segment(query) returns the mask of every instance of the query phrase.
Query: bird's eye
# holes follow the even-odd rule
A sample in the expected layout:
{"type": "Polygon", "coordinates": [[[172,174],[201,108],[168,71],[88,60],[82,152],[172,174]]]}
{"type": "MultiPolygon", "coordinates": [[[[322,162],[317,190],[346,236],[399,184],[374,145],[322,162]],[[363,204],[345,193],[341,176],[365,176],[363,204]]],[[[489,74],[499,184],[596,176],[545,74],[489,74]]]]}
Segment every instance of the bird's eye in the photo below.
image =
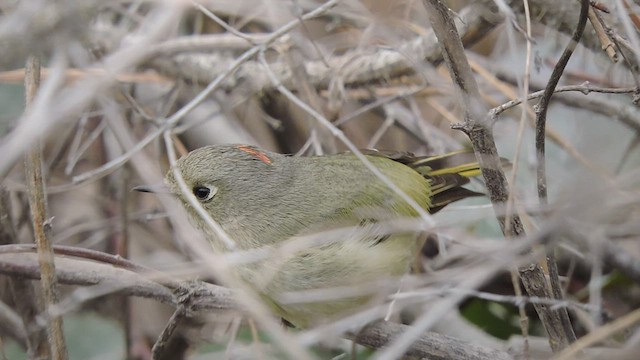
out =
{"type": "Polygon", "coordinates": [[[202,202],[210,200],[216,194],[217,190],[218,189],[214,187],[200,186],[195,186],[192,190],[192,191],[196,198],[202,202]]]}

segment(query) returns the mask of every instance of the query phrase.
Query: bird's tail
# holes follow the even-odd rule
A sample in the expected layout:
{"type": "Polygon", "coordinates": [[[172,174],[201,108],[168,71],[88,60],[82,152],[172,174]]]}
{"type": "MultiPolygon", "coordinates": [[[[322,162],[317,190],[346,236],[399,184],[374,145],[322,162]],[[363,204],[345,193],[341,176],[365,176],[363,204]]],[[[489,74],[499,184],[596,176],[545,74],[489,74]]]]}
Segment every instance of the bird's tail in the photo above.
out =
{"type": "Polygon", "coordinates": [[[462,150],[441,155],[422,157],[416,157],[404,163],[425,177],[430,182],[432,194],[429,212],[433,214],[440,210],[450,203],[470,197],[483,196],[485,195],[462,187],[470,182],[470,178],[480,175],[480,167],[472,151],[462,150]]]}
{"type": "MultiPolygon", "coordinates": [[[[481,174],[480,166],[476,159],[475,154],[470,150],[461,150],[441,155],[431,156],[416,156],[408,152],[370,150],[366,150],[365,154],[368,155],[385,157],[401,163],[412,168],[419,173],[429,181],[431,185],[431,205],[429,208],[429,213],[436,213],[450,203],[470,197],[484,196],[485,194],[462,187],[470,182],[470,178],[475,177],[481,174]]],[[[503,167],[510,164],[508,160],[501,159],[503,167]]]]}

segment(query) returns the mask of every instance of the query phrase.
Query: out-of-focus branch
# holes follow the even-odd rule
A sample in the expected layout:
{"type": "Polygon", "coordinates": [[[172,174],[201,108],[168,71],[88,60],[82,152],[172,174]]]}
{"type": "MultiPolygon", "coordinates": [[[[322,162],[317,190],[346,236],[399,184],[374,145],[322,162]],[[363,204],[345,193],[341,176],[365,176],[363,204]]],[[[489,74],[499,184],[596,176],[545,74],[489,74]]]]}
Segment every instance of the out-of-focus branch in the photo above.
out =
{"type": "MultiPolygon", "coordinates": [[[[406,355],[420,358],[437,359],[452,359],[469,360],[492,359],[496,360],[507,359],[512,359],[511,355],[503,351],[473,344],[465,342],[455,338],[435,333],[426,333],[407,350],[406,355]]],[[[365,327],[359,334],[350,336],[350,338],[360,344],[375,348],[380,348],[407,331],[408,326],[384,321],[379,321],[365,327]]]]}
{"type": "Polygon", "coordinates": [[[184,304],[179,304],[176,309],[168,321],[165,327],[158,338],[154,344],[152,349],[153,359],[162,359],[167,358],[172,355],[170,355],[167,350],[169,347],[170,341],[172,337],[175,333],[177,329],[181,322],[185,319],[186,315],[185,311],[186,311],[184,304]]]}
{"type": "Polygon", "coordinates": [[[604,256],[603,260],[610,266],[619,270],[638,284],[640,284],[640,259],[639,259],[621,247],[612,242],[606,242],[603,246],[604,256]]]}
{"type": "MultiPolygon", "coordinates": [[[[168,279],[168,276],[159,276],[156,271],[149,275],[137,272],[141,267],[131,267],[134,271],[91,260],[57,256],[55,260],[57,276],[60,283],[69,285],[88,286],[88,291],[82,293],[95,293],[97,297],[107,294],[119,293],[124,295],[148,298],[177,307],[186,306],[184,313],[190,317],[198,317],[202,311],[237,311],[238,307],[231,290],[218,286],[202,282],[190,282],[179,289],[174,288],[176,283],[172,281],[169,287],[161,283],[162,279],[168,279]],[[187,300],[179,293],[186,293],[187,300]],[[156,281],[160,277],[160,282],[156,281]]],[[[480,360],[511,359],[510,355],[504,351],[480,346],[448,336],[427,332],[422,335],[415,344],[408,349],[409,353],[416,356],[440,359],[476,359],[480,360]],[[462,353],[467,357],[459,357],[462,353]]],[[[40,279],[40,274],[37,265],[37,255],[32,253],[0,251],[0,273],[16,279],[40,279]]],[[[376,348],[381,347],[402,332],[406,331],[406,326],[384,322],[377,322],[363,329],[357,336],[349,335],[360,344],[376,348]]],[[[61,303],[58,311],[74,308],[78,305],[70,296],[70,301],[61,303]]],[[[4,248],[0,245],[0,249],[10,250],[16,247],[4,248]]],[[[104,259],[113,255],[105,254],[104,259]]],[[[92,256],[95,260],[100,257],[92,256]]]]}
{"type": "MultiPolygon", "coordinates": [[[[571,36],[575,29],[575,25],[578,20],[579,13],[576,9],[576,2],[570,1],[544,0],[530,0],[529,4],[531,12],[531,17],[535,19],[537,23],[542,24],[561,33],[571,36]]],[[[606,56],[606,48],[603,48],[601,40],[595,30],[591,27],[587,27],[581,42],[581,45],[589,49],[596,54],[601,54],[606,56]]],[[[624,30],[620,19],[615,16],[597,10],[603,22],[617,34],[624,34],[624,30]]],[[[518,0],[504,0],[504,3],[509,6],[515,15],[517,23],[523,24],[525,16],[523,2],[518,0]]],[[[615,8],[615,0],[601,0],[597,3],[605,9],[611,10],[615,8]]],[[[494,0],[478,0],[485,6],[494,6],[494,0]]]]}
{"type": "MultiPolygon", "coordinates": [[[[325,61],[308,61],[304,63],[305,71],[309,76],[309,82],[319,89],[326,89],[339,77],[342,84],[349,87],[379,82],[384,82],[397,77],[416,74],[415,62],[424,59],[436,66],[442,62],[442,56],[434,36],[431,34],[402,44],[393,49],[380,48],[372,52],[364,52],[357,50],[329,58],[325,61]]],[[[152,55],[147,65],[169,76],[191,80],[204,85],[209,83],[225,70],[233,60],[232,56],[221,55],[220,52],[211,53],[213,48],[222,49],[250,47],[250,42],[240,38],[232,40],[228,34],[218,35],[194,36],[169,41],[165,44],[159,44],[151,50],[152,55]]],[[[483,0],[472,3],[460,11],[455,22],[465,46],[471,46],[481,39],[503,21],[504,17],[497,10],[492,0],[483,0]]],[[[549,27],[568,34],[574,30],[577,17],[573,4],[569,2],[546,0],[531,0],[530,4],[532,9],[532,18],[536,18],[549,27]]],[[[259,62],[249,61],[241,66],[235,74],[222,84],[221,88],[229,90],[241,85],[250,87],[254,93],[273,89],[273,84],[261,71],[259,62]]],[[[278,79],[285,87],[292,89],[296,83],[296,78],[288,64],[284,62],[274,62],[271,66],[278,79]]],[[[581,43],[594,51],[601,51],[600,40],[590,27],[581,43]]],[[[511,6],[518,21],[524,14],[522,2],[505,1],[511,6]]],[[[100,34],[102,39],[110,35],[103,28],[100,34]]],[[[102,40],[100,46],[109,47],[109,43],[102,40]]],[[[260,37],[251,38],[258,43],[264,40],[260,37]]],[[[618,29],[617,23],[612,23],[611,28],[618,29]]],[[[117,36],[115,29],[111,37],[117,36]]]]}
{"type": "Polygon", "coordinates": [[[3,55],[0,59],[0,64],[3,68],[12,67],[26,58],[28,53],[36,49],[42,54],[49,54],[61,42],[53,40],[63,40],[68,43],[80,42],[91,22],[91,17],[104,3],[99,0],[88,0],[83,2],[67,1],[40,1],[18,2],[2,2],[2,20],[0,24],[0,51],[3,55]]]}
{"type": "MultiPolygon", "coordinates": [[[[78,183],[99,178],[114,171],[128,161],[132,156],[158,137],[168,129],[172,128],[187,114],[208,97],[212,93],[220,88],[224,82],[237,73],[237,69],[248,61],[261,51],[268,45],[276,41],[286,34],[299,24],[297,19],[286,24],[271,34],[264,44],[252,47],[236,59],[223,65],[224,71],[217,73],[211,82],[207,84],[207,87],[170,117],[164,121],[162,126],[149,134],[126,153],[87,173],[74,177],[74,182],[78,183]]],[[[302,16],[303,19],[311,19],[320,15],[335,5],[338,0],[331,0],[314,10],[302,16]]],[[[0,176],[1,174],[1,163],[0,161],[0,176]]],[[[145,53],[145,57],[149,54],[145,53]]]]}
{"type": "MultiPolygon", "coordinates": [[[[107,264],[89,260],[82,260],[57,256],[55,260],[57,277],[61,284],[83,286],[88,286],[97,290],[96,296],[114,293],[119,293],[130,296],[150,298],[165,304],[177,306],[179,302],[173,292],[177,283],[163,284],[164,277],[158,280],[158,272],[146,273],[140,273],[107,264]]],[[[231,291],[221,287],[199,282],[199,286],[193,286],[191,306],[190,311],[197,311],[230,310],[236,308],[231,296],[231,291]]],[[[36,254],[30,253],[1,252],[0,257],[0,273],[19,279],[39,279],[41,275],[37,266],[36,254]]],[[[76,304],[63,303],[60,310],[76,304]]]]}
{"type": "Polygon", "coordinates": [[[7,335],[13,339],[26,348],[27,346],[27,332],[25,328],[22,320],[20,317],[13,309],[3,302],[0,302],[0,332],[7,335]]]}
{"type": "MultiPolygon", "coordinates": [[[[308,61],[304,63],[305,72],[308,76],[308,81],[318,89],[326,89],[338,78],[345,87],[349,87],[378,82],[385,82],[392,78],[416,73],[415,64],[425,60],[436,66],[442,61],[442,56],[433,33],[402,44],[395,49],[381,48],[371,53],[358,50],[330,58],[326,61],[308,61]]],[[[157,56],[150,60],[148,65],[169,76],[193,80],[206,85],[227,69],[227,65],[233,61],[231,57],[227,58],[219,54],[205,54],[208,41],[202,40],[203,51],[179,54],[174,56],[157,56]]],[[[467,45],[473,45],[503,20],[491,7],[472,4],[460,12],[457,24],[463,34],[467,45]]],[[[222,89],[231,89],[241,85],[250,86],[252,91],[257,93],[275,88],[274,84],[262,70],[258,61],[248,61],[221,85],[222,89]]],[[[279,83],[292,90],[297,81],[293,71],[286,62],[277,62],[270,65],[279,83]]],[[[157,47],[155,51],[170,50],[177,45],[157,47]]],[[[198,42],[195,37],[191,44],[198,42]]],[[[180,43],[187,43],[186,38],[180,43]]]]}
{"type": "MultiPolygon", "coordinates": [[[[25,341],[27,350],[30,357],[47,357],[49,353],[46,330],[42,328],[30,327],[27,325],[36,323],[36,318],[41,311],[38,303],[34,285],[31,281],[17,278],[9,278],[9,286],[15,307],[16,312],[20,315],[22,324],[14,330],[18,336],[20,327],[25,330],[25,341]]],[[[0,187],[0,245],[5,245],[14,244],[18,242],[15,229],[12,222],[11,215],[11,205],[8,192],[2,187],[0,187]]],[[[10,324],[10,322],[5,322],[5,324],[10,324]]]]}
{"type": "Polygon", "coordinates": [[[163,3],[148,14],[141,26],[149,32],[138,33],[136,38],[102,59],[101,66],[107,72],[103,75],[93,76],[68,87],[63,91],[53,91],[61,86],[65,65],[60,56],[53,58],[52,62],[57,69],[56,74],[45,83],[39,97],[39,101],[35,102],[30,112],[25,113],[11,133],[4,140],[0,147],[0,153],[4,154],[0,161],[0,179],[4,178],[10,170],[33,142],[55,128],[62,126],[77,117],[79,113],[83,111],[92,104],[95,99],[107,89],[116,84],[116,75],[139,63],[146,53],[145,46],[166,35],[168,29],[174,26],[181,13],[181,4],[174,2],[163,3]]]}

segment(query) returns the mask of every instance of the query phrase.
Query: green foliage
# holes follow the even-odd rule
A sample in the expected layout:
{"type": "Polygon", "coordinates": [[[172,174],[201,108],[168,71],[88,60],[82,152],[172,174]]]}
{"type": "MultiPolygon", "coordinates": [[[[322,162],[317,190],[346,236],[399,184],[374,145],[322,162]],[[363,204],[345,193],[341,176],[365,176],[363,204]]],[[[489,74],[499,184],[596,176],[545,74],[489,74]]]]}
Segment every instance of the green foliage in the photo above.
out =
{"type": "Polygon", "coordinates": [[[504,340],[508,339],[511,335],[516,335],[521,333],[518,325],[518,314],[517,309],[513,306],[509,306],[480,299],[471,299],[462,307],[461,312],[464,317],[488,333],[496,337],[504,340]]]}

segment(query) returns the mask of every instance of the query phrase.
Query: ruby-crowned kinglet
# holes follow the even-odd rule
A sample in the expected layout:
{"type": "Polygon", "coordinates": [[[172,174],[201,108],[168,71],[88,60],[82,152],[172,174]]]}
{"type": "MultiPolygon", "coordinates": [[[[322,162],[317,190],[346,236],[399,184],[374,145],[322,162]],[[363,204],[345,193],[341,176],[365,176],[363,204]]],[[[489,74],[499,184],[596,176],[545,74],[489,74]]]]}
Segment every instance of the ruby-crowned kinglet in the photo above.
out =
{"type": "MultiPolygon", "coordinates": [[[[367,302],[372,296],[351,296],[346,298],[293,304],[280,302],[282,294],[312,290],[346,288],[367,284],[373,285],[376,280],[403,276],[413,261],[422,236],[410,231],[381,234],[377,224],[397,219],[418,217],[418,212],[378,178],[352,153],[323,156],[301,157],[288,156],[245,145],[222,145],[204,147],[193,151],[179,160],[176,165],[186,184],[206,211],[236,243],[238,250],[249,250],[264,247],[273,249],[276,255],[264,260],[238,265],[237,274],[260,294],[277,314],[297,327],[306,327],[353,311],[367,302]],[[296,248],[293,241],[316,233],[322,238],[323,230],[327,238],[296,248]],[[349,228],[353,231],[333,233],[327,230],[349,228]]],[[[461,152],[435,157],[413,157],[409,154],[366,151],[366,158],[400,189],[424,209],[433,213],[453,201],[479,194],[461,187],[480,171],[472,153],[461,152]]],[[[197,226],[205,230],[216,251],[225,251],[225,245],[217,238],[183,195],[170,170],[165,180],[172,193],[180,198],[197,226]]]]}

